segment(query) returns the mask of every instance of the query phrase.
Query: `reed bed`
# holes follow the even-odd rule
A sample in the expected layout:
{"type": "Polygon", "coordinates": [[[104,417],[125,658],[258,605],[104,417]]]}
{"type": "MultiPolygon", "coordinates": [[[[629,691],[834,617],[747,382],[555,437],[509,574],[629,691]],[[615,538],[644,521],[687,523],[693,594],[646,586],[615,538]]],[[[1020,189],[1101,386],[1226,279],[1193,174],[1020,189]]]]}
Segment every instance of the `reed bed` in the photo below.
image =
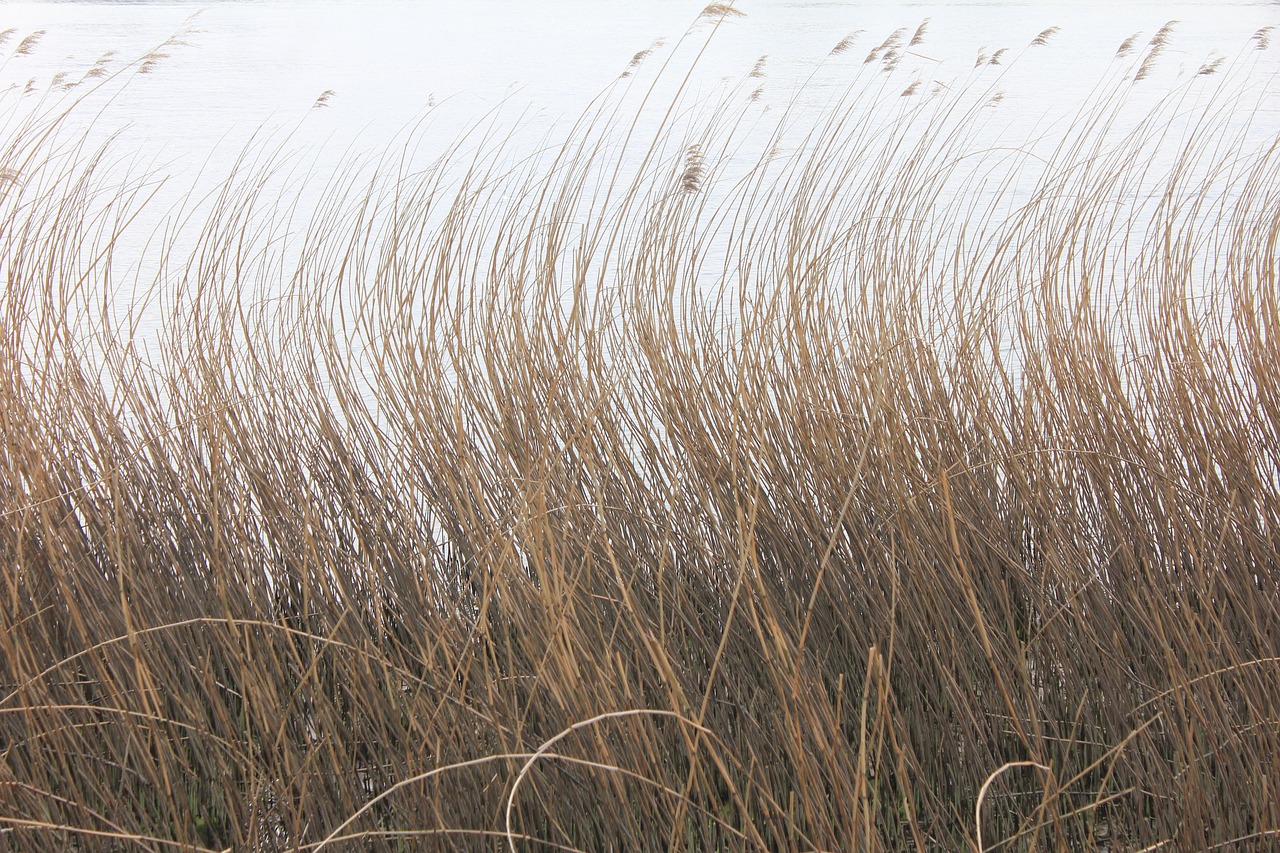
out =
{"type": "MultiPolygon", "coordinates": [[[[307,219],[278,149],[250,149],[212,198],[179,211],[171,230],[137,235],[156,176],[125,169],[111,145],[95,146],[81,117],[142,66],[84,76],[91,93],[4,95],[10,118],[0,160],[0,425],[0,850],[1261,850],[1280,834],[1280,569],[1279,148],[1252,133],[1264,98],[1249,81],[1265,32],[1223,68],[1159,84],[1161,36],[1121,57],[1069,123],[999,146],[1000,81],[1030,59],[1001,55],[945,87],[902,79],[895,65],[911,31],[842,42],[820,71],[853,81],[824,109],[763,109],[761,62],[718,97],[695,96],[696,54],[733,10],[713,5],[685,39],[633,64],[560,140],[532,155],[512,147],[501,115],[426,161],[408,147],[332,175],[307,219]],[[150,237],[144,263],[130,276],[114,257],[150,237]]],[[[1025,50],[1053,50],[1048,30],[1025,50]]]]}

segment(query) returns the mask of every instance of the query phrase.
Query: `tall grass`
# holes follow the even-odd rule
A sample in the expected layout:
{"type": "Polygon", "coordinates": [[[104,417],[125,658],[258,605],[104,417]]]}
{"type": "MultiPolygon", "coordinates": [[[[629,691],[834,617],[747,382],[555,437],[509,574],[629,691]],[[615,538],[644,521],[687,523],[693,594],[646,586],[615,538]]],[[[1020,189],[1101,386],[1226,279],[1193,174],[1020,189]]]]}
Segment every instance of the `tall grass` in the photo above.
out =
{"type": "MultiPolygon", "coordinates": [[[[695,57],[728,12],[715,6],[680,44],[634,64],[559,142],[530,156],[510,145],[501,115],[425,164],[410,147],[329,178],[309,220],[275,149],[248,150],[214,198],[182,208],[167,231],[137,234],[157,176],[126,171],[112,146],[92,147],[82,117],[134,72],[85,78],[94,94],[5,97],[12,117],[0,158],[0,425],[0,849],[411,850],[1259,849],[1280,834],[1279,359],[1280,150],[1273,135],[1257,146],[1253,52],[1153,94],[1149,57],[1169,35],[1117,63],[1069,122],[1017,140],[999,133],[999,82],[1018,67],[1007,55],[942,88],[894,72],[907,29],[865,57],[845,39],[819,72],[853,80],[827,108],[762,112],[760,63],[719,98],[694,97],[695,57]],[[147,243],[139,283],[115,258],[147,243]],[[144,316],[164,318],[148,346],[144,316]]],[[[1027,50],[1053,49],[1047,30],[1027,50]]]]}

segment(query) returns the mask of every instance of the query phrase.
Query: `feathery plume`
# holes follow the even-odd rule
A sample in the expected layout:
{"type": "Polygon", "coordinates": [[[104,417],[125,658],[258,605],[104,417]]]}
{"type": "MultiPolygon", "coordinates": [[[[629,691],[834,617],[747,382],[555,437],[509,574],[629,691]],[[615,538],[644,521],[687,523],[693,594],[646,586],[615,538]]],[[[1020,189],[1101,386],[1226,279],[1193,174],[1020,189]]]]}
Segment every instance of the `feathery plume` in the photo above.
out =
{"type": "Polygon", "coordinates": [[[1216,73],[1224,62],[1224,57],[1217,57],[1201,65],[1197,73],[1198,76],[1206,76],[1216,73]]]}
{"type": "Polygon", "coordinates": [[[330,106],[330,101],[337,93],[331,89],[326,89],[319,95],[313,104],[312,109],[323,108],[330,106]]]}
{"type": "Polygon", "coordinates": [[[93,66],[84,74],[82,81],[100,78],[107,76],[108,72],[108,66],[111,64],[114,51],[109,51],[100,56],[93,66]]]}
{"type": "Polygon", "coordinates": [[[1134,78],[1134,82],[1138,82],[1148,77],[1155,67],[1159,57],[1163,52],[1169,41],[1169,37],[1174,28],[1181,21],[1171,20],[1161,27],[1149,42],[1150,48],[1134,78]]]}
{"type": "Polygon", "coordinates": [[[932,18],[925,18],[916,29],[907,47],[913,47],[922,43],[932,18]]]}
{"type": "Polygon", "coordinates": [[[704,173],[705,159],[700,146],[695,144],[688,147],[685,154],[685,167],[681,177],[681,189],[686,193],[696,193],[701,189],[704,173]]]}
{"type": "Polygon", "coordinates": [[[17,28],[9,28],[0,33],[0,47],[3,47],[17,32],[17,28]]]}
{"type": "Polygon", "coordinates": [[[626,77],[630,76],[631,72],[643,62],[656,50],[662,47],[665,43],[665,39],[659,38],[654,41],[650,46],[636,53],[629,62],[627,68],[621,76],[626,77]]]}
{"type": "Polygon", "coordinates": [[[14,52],[13,56],[22,56],[29,55],[38,44],[47,31],[42,29],[31,33],[20,41],[14,52]]]}
{"type": "Polygon", "coordinates": [[[1158,30],[1149,43],[1154,48],[1162,48],[1169,42],[1169,37],[1176,25],[1182,22],[1178,20],[1173,20],[1168,22],[1158,30]]]}
{"type": "Polygon", "coordinates": [[[838,42],[830,52],[831,55],[837,55],[845,52],[853,45],[856,40],[866,30],[862,29],[858,29],[848,34],[838,42]]]}
{"type": "Polygon", "coordinates": [[[764,70],[768,56],[767,55],[763,55],[755,62],[748,75],[749,78],[763,78],[766,76],[764,70]]]}
{"type": "Polygon", "coordinates": [[[900,46],[907,31],[906,28],[899,28],[892,33],[879,45],[872,50],[864,61],[864,64],[868,64],[878,59],[884,54],[895,49],[900,46]]]}
{"type": "Polygon", "coordinates": [[[1052,26],[1040,32],[1032,41],[1030,45],[1037,46],[1045,46],[1053,36],[1060,32],[1060,26],[1052,26]]]}
{"type": "Polygon", "coordinates": [[[1267,50],[1270,42],[1270,35],[1275,26],[1268,25],[1261,28],[1252,35],[1250,39],[1257,43],[1255,47],[1256,50],[1267,50]]]}
{"type": "Polygon", "coordinates": [[[143,57],[143,61],[138,70],[137,74],[147,74],[152,73],[161,61],[169,58],[170,54],[165,53],[158,51],[153,51],[143,57]]]}
{"type": "Polygon", "coordinates": [[[1142,33],[1138,32],[1131,35],[1122,42],[1114,57],[1119,58],[1127,55],[1133,51],[1135,44],[1142,33]]]}
{"type": "Polygon", "coordinates": [[[1001,48],[992,55],[988,62],[989,65],[1001,65],[1001,58],[1008,50],[1008,48],[1001,48]]]}
{"type": "Polygon", "coordinates": [[[721,20],[731,17],[745,17],[745,13],[737,9],[730,3],[717,2],[710,4],[703,9],[699,16],[700,20],[715,18],[721,20]]]}
{"type": "Polygon", "coordinates": [[[1138,82],[1148,77],[1155,67],[1157,61],[1163,49],[1159,44],[1151,48],[1147,54],[1134,77],[1134,82],[1138,82]]]}

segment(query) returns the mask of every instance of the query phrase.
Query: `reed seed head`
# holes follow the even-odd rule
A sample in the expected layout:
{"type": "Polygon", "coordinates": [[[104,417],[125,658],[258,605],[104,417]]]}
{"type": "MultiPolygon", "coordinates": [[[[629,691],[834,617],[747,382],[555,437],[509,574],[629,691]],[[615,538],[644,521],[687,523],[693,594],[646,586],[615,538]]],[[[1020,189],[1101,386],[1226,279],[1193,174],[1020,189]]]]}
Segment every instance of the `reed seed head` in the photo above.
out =
{"type": "Polygon", "coordinates": [[[741,18],[746,17],[746,14],[732,5],[733,3],[717,2],[710,4],[704,8],[700,14],[699,18],[705,20],[712,20],[721,21],[728,18],[741,18]]]}
{"type": "Polygon", "coordinates": [[[1055,25],[1048,28],[1042,31],[1032,40],[1031,45],[1036,46],[1043,46],[1047,45],[1051,38],[1060,32],[1060,27],[1055,25]]]}
{"type": "Polygon", "coordinates": [[[1197,74],[1205,76],[1214,74],[1220,69],[1224,62],[1224,57],[1216,57],[1201,65],[1197,74]]]}
{"type": "Polygon", "coordinates": [[[1116,59],[1126,56],[1134,50],[1137,41],[1140,37],[1142,33],[1134,33],[1124,40],[1120,45],[1115,55],[1116,59]]]}
{"type": "Polygon", "coordinates": [[[831,51],[831,55],[837,55],[845,52],[850,49],[860,35],[866,31],[862,29],[858,29],[850,33],[843,38],[835,45],[831,51]]]}
{"type": "Polygon", "coordinates": [[[37,30],[23,38],[15,49],[13,55],[16,56],[25,56],[31,54],[47,32],[44,30],[37,30]]]}
{"type": "Polygon", "coordinates": [[[908,47],[914,47],[920,45],[924,41],[927,30],[931,20],[930,18],[925,18],[916,29],[909,43],[908,47]]]}

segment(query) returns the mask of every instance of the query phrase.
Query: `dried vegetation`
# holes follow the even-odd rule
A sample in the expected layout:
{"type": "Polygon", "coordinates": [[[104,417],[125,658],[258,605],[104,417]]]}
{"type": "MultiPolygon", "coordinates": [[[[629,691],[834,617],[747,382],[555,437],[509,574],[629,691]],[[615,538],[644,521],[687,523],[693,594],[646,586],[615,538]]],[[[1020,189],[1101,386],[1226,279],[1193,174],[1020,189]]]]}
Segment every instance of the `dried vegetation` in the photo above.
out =
{"type": "MultiPolygon", "coordinates": [[[[908,29],[892,34],[864,63],[843,41],[825,62],[852,84],[826,111],[792,110],[765,126],[752,75],[719,102],[661,93],[676,64],[725,16],[718,5],[663,59],[637,60],[553,150],[529,159],[505,146],[499,121],[424,165],[398,155],[333,176],[306,228],[288,230],[271,178],[279,162],[246,157],[179,236],[153,235],[148,296],[131,309],[118,263],[153,184],[115,169],[111,146],[89,148],[80,118],[98,94],[7,95],[0,166],[0,850],[1143,850],[1259,848],[1280,831],[1280,471],[1279,150],[1254,134],[1260,98],[1245,82],[1256,51],[1136,104],[1167,31],[1106,80],[1076,115],[1021,146],[981,144],[1013,58],[943,85],[889,79],[908,29]],[[144,348],[146,312],[163,317],[162,331],[144,348]]],[[[159,50],[128,70],[85,74],[99,94],[154,66],[159,50]]]]}

